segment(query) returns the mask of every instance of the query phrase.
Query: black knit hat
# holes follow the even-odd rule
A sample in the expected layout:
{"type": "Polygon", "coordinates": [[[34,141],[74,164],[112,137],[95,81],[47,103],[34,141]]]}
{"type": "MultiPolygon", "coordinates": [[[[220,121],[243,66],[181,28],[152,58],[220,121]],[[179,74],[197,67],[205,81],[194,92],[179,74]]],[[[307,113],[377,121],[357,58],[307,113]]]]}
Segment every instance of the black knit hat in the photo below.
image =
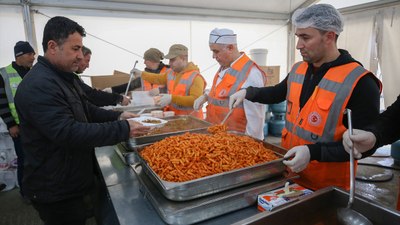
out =
{"type": "Polygon", "coordinates": [[[18,41],[15,45],[14,48],[14,52],[15,58],[19,57],[20,56],[29,53],[35,53],[34,49],[32,47],[29,43],[29,42],[22,41],[18,41]]]}

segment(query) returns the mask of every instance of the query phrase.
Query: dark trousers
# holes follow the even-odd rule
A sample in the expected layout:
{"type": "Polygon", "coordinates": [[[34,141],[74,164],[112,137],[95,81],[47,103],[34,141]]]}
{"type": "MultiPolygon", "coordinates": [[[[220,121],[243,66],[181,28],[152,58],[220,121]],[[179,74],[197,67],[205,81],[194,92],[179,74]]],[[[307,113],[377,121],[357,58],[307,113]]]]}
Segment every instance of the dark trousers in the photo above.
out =
{"type": "Polygon", "coordinates": [[[77,198],[65,200],[59,202],[51,203],[39,203],[32,200],[32,204],[38,212],[41,219],[45,225],[85,225],[87,216],[87,205],[85,201],[85,197],[83,196],[77,198]]]}
{"type": "Polygon", "coordinates": [[[18,183],[20,187],[20,193],[23,197],[24,196],[23,191],[22,181],[23,177],[24,157],[24,154],[22,148],[20,135],[16,138],[11,138],[13,139],[15,151],[18,158],[17,159],[17,175],[18,183]]]}

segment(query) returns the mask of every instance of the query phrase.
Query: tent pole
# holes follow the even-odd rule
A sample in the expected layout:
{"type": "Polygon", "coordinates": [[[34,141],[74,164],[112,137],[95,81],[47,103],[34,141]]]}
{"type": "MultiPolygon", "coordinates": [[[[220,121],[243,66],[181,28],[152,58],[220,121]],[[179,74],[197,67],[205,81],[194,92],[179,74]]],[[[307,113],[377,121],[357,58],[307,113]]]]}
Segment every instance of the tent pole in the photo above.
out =
{"type": "Polygon", "coordinates": [[[33,26],[33,18],[30,12],[30,0],[20,0],[21,6],[22,6],[22,10],[24,26],[25,33],[26,39],[32,46],[35,50],[35,52],[39,52],[37,50],[37,44],[36,37],[33,26]]]}

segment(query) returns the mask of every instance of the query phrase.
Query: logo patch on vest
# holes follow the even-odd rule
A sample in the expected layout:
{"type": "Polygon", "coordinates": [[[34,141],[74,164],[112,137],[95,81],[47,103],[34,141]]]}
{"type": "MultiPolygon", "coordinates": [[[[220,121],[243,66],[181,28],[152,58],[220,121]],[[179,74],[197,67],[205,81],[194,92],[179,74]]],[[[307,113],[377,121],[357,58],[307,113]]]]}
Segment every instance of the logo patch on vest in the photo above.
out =
{"type": "Polygon", "coordinates": [[[317,126],[321,124],[322,120],[321,115],[319,113],[315,112],[311,112],[308,117],[308,120],[309,124],[314,125],[312,126],[317,126]]]}

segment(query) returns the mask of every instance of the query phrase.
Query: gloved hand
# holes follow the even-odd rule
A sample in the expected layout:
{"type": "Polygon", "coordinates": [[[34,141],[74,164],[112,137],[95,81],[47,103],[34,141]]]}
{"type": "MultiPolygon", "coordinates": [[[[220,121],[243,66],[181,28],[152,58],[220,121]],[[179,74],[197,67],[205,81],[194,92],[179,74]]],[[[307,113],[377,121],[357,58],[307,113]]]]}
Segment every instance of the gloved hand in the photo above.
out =
{"type": "Polygon", "coordinates": [[[235,108],[236,107],[241,103],[244,101],[246,94],[246,89],[243,89],[235,93],[229,97],[229,109],[235,108]]]}
{"type": "Polygon", "coordinates": [[[112,88],[110,87],[106,88],[105,87],[102,91],[109,93],[112,93],[112,88]]]}
{"type": "Polygon", "coordinates": [[[131,100],[129,96],[123,95],[122,96],[123,98],[121,104],[122,106],[126,106],[130,104],[131,102],[131,100]]]}
{"type": "Polygon", "coordinates": [[[354,146],[353,150],[354,158],[359,159],[362,157],[362,153],[367,151],[373,148],[376,142],[376,138],[374,134],[371,132],[366,131],[357,129],[353,129],[353,134],[351,137],[348,130],[343,134],[343,142],[342,140],[345,149],[349,154],[354,144],[354,146]]]}
{"type": "Polygon", "coordinates": [[[293,172],[297,173],[300,172],[305,169],[310,161],[310,155],[309,148],[304,145],[300,145],[302,146],[298,146],[294,147],[287,152],[284,156],[285,157],[290,157],[294,155],[295,155],[293,159],[289,160],[284,160],[283,163],[290,168],[293,172]]]}
{"type": "Polygon", "coordinates": [[[133,73],[135,79],[136,78],[141,77],[142,73],[142,71],[138,69],[134,68],[129,72],[132,73],[133,73]]]}
{"type": "Polygon", "coordinates": [[[149,95],[152,96],[156,96],[160,94],[160,91],[158,87],[156,88],[154,88],[149,91],[149,95]]]}
{"type": "Polygon", "coordinates": [[[196,111],[202,108],[204,103],[207,102],[208,98],[207,100],[207,95],[205,94],[203,95],[202,95],[195,100],[193,106],[194,110],[196,110],[196,111]]]}
{"type": "Polygon", "coordinates": [[[164,107],[170,104],[172,99],[172,95],[170,94],[162,94],[160,98],[158,100],[157,98],[155,104],[160,106],[163,107],[164,107]]]}

